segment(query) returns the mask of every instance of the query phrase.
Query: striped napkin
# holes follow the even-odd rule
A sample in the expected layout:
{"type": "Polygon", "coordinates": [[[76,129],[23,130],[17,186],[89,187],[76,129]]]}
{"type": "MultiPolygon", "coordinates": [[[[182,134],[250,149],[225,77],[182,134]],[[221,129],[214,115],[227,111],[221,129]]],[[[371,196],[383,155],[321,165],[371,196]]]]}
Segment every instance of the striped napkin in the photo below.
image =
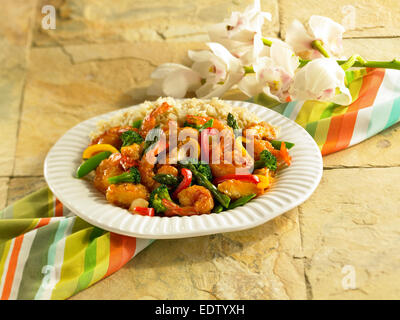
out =
{"type": "MultiPolygon", "coordinates": [[[[0,299],[65,299],[77,293],[118,270],[153,241],[123,236],[94,227],[71,213],[55,198],[48,188],[44,188],[18,201],[0,212],[0,299]]],[[[346,80],[353,97],[353,103],[347,106],[315,101],[291,102],[271,108],[302,125],[316,141],[323,155],[338,151],[358,143],[397,123],[400,119],[400,72],[394,70],[372,69],[360,69],[346,72],[346,80]]],[[[256,103],[265,104],[260,100],[254,99],[256,103]]]]}
{"type": "Polygon", "coordinates": [[[74,215],[59,202],[48,188],[44,188],[16,202],[0,212],[0,299],[21,299],[25,300],[40,299],[66,299],[118,270],[153,241],[124,236],[109,232],[93,226],[74,215]]]}

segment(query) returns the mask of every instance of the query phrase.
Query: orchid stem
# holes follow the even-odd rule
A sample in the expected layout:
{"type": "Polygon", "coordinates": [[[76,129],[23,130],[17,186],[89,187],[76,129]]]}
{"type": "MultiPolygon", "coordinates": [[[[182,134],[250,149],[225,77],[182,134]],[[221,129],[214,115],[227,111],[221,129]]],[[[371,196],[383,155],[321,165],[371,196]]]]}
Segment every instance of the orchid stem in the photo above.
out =
{"type": "Polygon", "coordinates": [[[365,64],[367,61],[363,59],[360,55],[356,54],[354,55],[352,55],[345,63],[341,64],[341,66],[345,71],[353,66],[357,61],[361,63],[361,64],[365,64]]]}
{"type": "MultiPolygon", "coordinates": [[[[369,61],[365,60],[359,55],[353,55],[347,60],[337,60],[337,63],[342,66],[343,69],[346,70],[351,67],[361,67],[378,68],[393,69],[400,70],[400,60],[394,59],[391,61],[369,61]]],[[[329,55],[323,47],[321,40],[314,40],[312,43],[312,47],[320,52],[324,57],[329,57],[329,55]]],[[[303,67],[312,60],[307,60],[299,58],[299,68],[303,67]]],[[[252,66],[244,66],[244,70],[246,74],[253,73],[255,72],[252,66]]],[[[262,37],[262,40],[265,45],[270,47],[272,45],[272,41],[262,37]]]]}
{"type": "Polygon", "coordinates": [[[323,46],[323,45],[322,41],[318,40],[313,40],[311,44],[312,48],[320,52],[324,57],[329,58],[330,56],[323,46]]]}
{"type": "MultiPolygon", "coordinates": [[[[393,69],[400,70],[400,60],[394,59],[391,61],[367,61],[362,58],[359,55],[351,66],[354,67],[361,67],[378,68],[393,69]]],[[[304,66],[309,62],[312,60],[308,60],[300,59],[300,64],[299,66],[300,68],[304,66]]],[[[350,56],[350,59],[346,60],[337,60],[337,63],[340,65],[346,64],[351,58],[350,56]]]]}

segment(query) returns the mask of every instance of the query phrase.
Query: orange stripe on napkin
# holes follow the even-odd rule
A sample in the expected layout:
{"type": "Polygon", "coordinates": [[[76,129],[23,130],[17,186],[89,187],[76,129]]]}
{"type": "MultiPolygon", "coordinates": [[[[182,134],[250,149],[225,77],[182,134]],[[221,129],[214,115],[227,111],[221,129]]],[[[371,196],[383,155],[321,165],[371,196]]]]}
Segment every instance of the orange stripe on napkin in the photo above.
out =
{"type": "Polygon", "coordinates": [[[346,113],[332,118],[326,142],[321,150],[322,156],[346,148],[350,142],[353,134],[356,121],[359,110],[373,105],[375,99],[384,77],[385,71],[384,69],[374,69],[368,68],[367,70],[368,74],[364,76],[362,85],[359,94],[358,99],[348,106],[346,113]]]}
{"type": "Polygon", "coordinates": [[[108,276],[119,269],[132,258],[135,252],[136,248],[136,238],[120,235],[114,233],[110,233],[110,249],[109,264],[108,269],[104,277],[108,276]]]}
{"type": "Polygon", "coordinates": [[[343,114],[338,116],[336,116],[331,119],[328,133],[325,144],[324,144],[322,149],[321,151],[322,155],[328,154],[334,152],[336,145],[341,126],[343,114]]]}
{"type": "Polygon", "coordinates": [[[35,227],[34,229],[37,229],[46,225],[50,223],[51,219],[50,217],[46,218],[40,218],[40,219],[38,223],[35,227]]]}
{"type": "Polygon", "coordinates": [[[14,247],[13,247],[10,259],[6,276],[2,294],[0,300],[6,300],[9,298],[11,291],[14,278],[15,272],[17,266],[19,253],[22,245],[24,235],[19,235],[21,236],[16,237],[14,241],[14,247]]]}
{"type": "Polygon", "coordinates": [[[363,83],[359,94],[359,98],[350,105],[347,111],[344,115],[342,125],[342,129],[339,135],[338,142],[336,146],[336,151],[341,150],[348,147],[352,137],[358,113],[359,110],[373,105],[374,102],[380,87],[383,81],[385,73],[385,69],[367,69],[367,75],[363,79],[363,83]]]}
{"type": "Polygon", "coordinates": [[[61,202],[56,198],[55,203],[55,216],[58,217],[62,217],[63,215],[63,206],[61,202]]]}

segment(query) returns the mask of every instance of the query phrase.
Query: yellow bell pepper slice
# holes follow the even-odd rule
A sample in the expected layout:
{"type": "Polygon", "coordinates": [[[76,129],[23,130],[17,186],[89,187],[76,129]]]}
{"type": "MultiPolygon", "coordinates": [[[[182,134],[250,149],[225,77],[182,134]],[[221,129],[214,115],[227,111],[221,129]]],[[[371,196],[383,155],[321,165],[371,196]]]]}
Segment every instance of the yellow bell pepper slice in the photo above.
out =
{"type": "Polygon", "coordinates": [[[268,188],[270,184],[270,181],[269,176],[261,175],[256,175],[260,180],[260,181],[257,185],[256,187],[259,189],[263,189],[261,190],[268,188]]]}
{"type": "Polygon", "coordinates": [[[247,142],[245,137],[240,136],[238,137],[237,137],[235,141],[236,145],[241,151],[243,157],[247,156],[248,154],[246,148],[245,149],[242,143],[243,142],[247,142]]]}
{"type": "Polygon", "coordinates": [[[86,148],[83,153],[82,158],[84,159],[88,159],[92,157],[94,155],[100,152],[106,151],[110,151],[112,153],[116,153],[120,152],[113,146],[109,144],[95,144],[86,148]]]}

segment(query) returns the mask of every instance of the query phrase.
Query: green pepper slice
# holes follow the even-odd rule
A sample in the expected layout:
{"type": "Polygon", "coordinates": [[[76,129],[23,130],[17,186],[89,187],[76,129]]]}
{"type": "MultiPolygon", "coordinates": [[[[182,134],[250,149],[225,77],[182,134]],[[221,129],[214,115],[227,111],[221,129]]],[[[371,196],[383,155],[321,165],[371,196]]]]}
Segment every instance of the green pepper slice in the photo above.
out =
{"type": "MultiPolygon", "coordinates": [[[[271,143],[274,148],[278,150],[280,150],[281,146],[281,145],[283,141],[276,140],[272,140],[271,143]]],[[[285,145],[287,149],[291,149],[295,144],[293,143],[284,141],[285,143],[285,145]]]]}
{"type": "Polygon", "coordinates": [[[109,151],[105,151],[97,154],[87,160],[80,165],[77,170],[76,175],[77,178],[81,178],[85,176],[95,169],[96,169],[99,164],[100,164],[102,160],[107,159],[112,153],[109,151]]]}
{"type": "Polygon", "coordinates": [[[245,204],[255,197],[256,197],[256,194],[249,194],[251,195],[244,196],[236,200],[229,205],[228,209],[233,209],[237,207],[241,206],[245,204]]]}

